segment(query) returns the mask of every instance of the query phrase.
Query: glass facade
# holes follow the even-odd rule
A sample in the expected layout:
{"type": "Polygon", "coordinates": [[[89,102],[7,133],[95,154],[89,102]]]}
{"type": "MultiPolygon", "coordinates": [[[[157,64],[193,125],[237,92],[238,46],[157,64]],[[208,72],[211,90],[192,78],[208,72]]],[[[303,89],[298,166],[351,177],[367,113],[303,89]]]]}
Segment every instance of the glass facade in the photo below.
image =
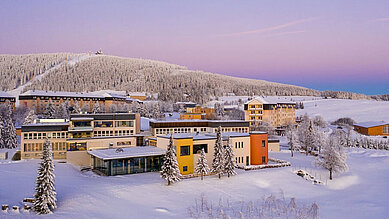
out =
{"type": "Polygon", "coordinates": [[[93,156],[93,169],[105,175],[110,176],[118,175],[131,174],[149,172],[160,171],[163,161],[163,156],[150,156],[146,157],[142,157],[122,159],[107,160],[103,160],[93,156]]]}

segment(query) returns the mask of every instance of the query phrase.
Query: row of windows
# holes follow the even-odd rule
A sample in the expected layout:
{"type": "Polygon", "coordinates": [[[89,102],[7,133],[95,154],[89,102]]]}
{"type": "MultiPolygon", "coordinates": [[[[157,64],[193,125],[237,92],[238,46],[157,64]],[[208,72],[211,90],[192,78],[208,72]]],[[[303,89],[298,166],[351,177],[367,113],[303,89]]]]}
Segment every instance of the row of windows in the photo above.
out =
{"type": "Polygon", "coordinates": [[[159,128],[161,129],[156,129],[156,134],[162,134],[179,133],[185,133],[202,132],[206,132],[207,130],[207,128],[175,128],[169,128],[171,129],[165,128],[159,128]]]}
{"type": "Polygon", "coordinates": [[[239,148],[243,148],[244,145],[243,142],[235,142],[235,148],[238,149],[239,148]]]}
{"type": "Polygon", "coordinates": [[[131,141],[124,141],[120,142],[117,142],[117,146],[120,146],[131,145],[131,141]]]}
{"type": "MultiPolygon", "coordinates": [[[[103,127],[101,128],[109,127],[113,127],[113,121],[94,121],[94,127],[103,127]]],[[[115,121],[115,127],[134,127],[134,121],[115,121]]]]}
{"type": "Polygon", "coordinates": [[[250,116],[250,118],[249,116],[250,120],[262,120],[262,116],[250,116]]]}
{"type": "MultiPolygon", "coordinates": [[[[208,128],[203,127],[201,128],[161,128],[155,129],[156,134],[161,134],[180,133],[194,133],[199,132],[203,133],[204,132],[208,132],[207,129],[208,128]]],[[[222,132],[233,132],[248,133],[249,129],[250,128],[222,128],[222,132]]],[[[214,127],[213,132],[217,132],[217,128],[215,128],[214,127]]]]}
{"type": "MultiPolygon", "coordinates": [[[[248,133],[249,129],[250,128],[222,128],[222,132],[237,132],[244,133],[248,133]]],[[[217,132],[217,128],[214,128],[214,132],[217,132]]]]}
{"type": "Polygon", "coordinates": [[[23,138],[24,139],[46,139],[46,137],[51,138],[64,138],[64,139],[68,138],[68,133],[66,132],[58,132],[50,133],[52,132],[46,133],[39,132],[37,133],[24,133],[23,138]]]}
{"type": "Polygon", "coordinates": [[[116,130],[115,132],[111,131],[94,131],[94,136],[118,136],[133,135],[134,133],[134,131],[132,130],[116,130]]]}
{"type": "MultiPolygon", "coordinates": [[[[22,146],[24,146],[24,152],[37,152],[43,151],[43,143],[26,143],[22,146]]],[[[55,151],[66,151],[67,144],[65,143],[67,142],[52,142],[52,150],[55,151]]]]}
{"type": "Polygon", "coordinates": [[[245,161],[243,156],[241,157],[235,157],[235,162],[238,163],[244,164],[245,162],[245,165],[249,165],[249,156],[246,156],[246,161],[245,161]]]}
{"type": "Polygon", "coordinates": [[[250,114],[262,114],[263,113],[262,110],[256,111],[252,110],[251,109],[250,114]]]}
{"type": "Polygon", "coordinates": [[[262,108],[262,105],[250,105],[249,108],[262,108]]]}

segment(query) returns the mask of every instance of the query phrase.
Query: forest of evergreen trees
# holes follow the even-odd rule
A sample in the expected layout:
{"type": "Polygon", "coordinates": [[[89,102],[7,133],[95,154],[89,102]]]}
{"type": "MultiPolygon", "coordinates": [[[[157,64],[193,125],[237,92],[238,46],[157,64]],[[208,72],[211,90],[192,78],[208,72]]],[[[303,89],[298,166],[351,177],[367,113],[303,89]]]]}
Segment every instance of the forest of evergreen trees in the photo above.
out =
{"type": "Polygon", "coordinates": [[[159,99],[165,101],[191,101],[202,104],[208,101],[211,97],[220,96],[227,93],[233,93],[240,96],[262,95],[271,96],[321,96],[350,99],[359,99],[370,98],[365,95],[346,92],[328,91],[323,92],[296,86],[258,80],[239,78],[199,71],[189,70],[185,67],[158,61],[102,55],[96,55],[76,63],[62,61],[81,54],[55,53],[53,54],[19,55],[0,55],[0,76],[5,79],[0,82],[1,90],[9,91],[29,81],[32,75],[38,75],[56,64],[63,62],[59,67],[52,70],[40,80],[33,81],[31,85],[25,87],[24,91],[33,89],[42,90],[67,91],[87,91],[106,90],[139,91],[159,94],[159,99]]]}

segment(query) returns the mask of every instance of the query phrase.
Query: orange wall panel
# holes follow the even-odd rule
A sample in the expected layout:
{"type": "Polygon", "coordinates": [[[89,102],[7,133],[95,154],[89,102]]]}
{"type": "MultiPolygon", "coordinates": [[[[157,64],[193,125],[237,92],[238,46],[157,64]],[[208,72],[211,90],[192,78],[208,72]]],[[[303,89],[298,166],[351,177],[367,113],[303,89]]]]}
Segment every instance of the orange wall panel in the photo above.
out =
{"type": "Polygon", "coordinates": [[[251,159],[250,161],[251,165],[254,165],[267,164],[268,160],[268,134],[266,133],[250,133],[250,155],[251,159]],[[262,146],[262,141],[266,142],[265,143],[265,147],[262,146]],[[265,161],[263,164],[262,160],[262,157],[265,157],[265,161]]]}

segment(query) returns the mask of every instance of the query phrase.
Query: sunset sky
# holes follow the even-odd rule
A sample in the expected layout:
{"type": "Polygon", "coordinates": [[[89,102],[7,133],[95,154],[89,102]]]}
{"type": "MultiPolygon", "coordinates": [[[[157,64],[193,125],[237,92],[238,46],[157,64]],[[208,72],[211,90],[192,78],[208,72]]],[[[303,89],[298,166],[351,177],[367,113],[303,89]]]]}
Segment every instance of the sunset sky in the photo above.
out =
{"type": "Polygon", "coordinates": [[[371,94],[380,94],[389,93],[389,0],[306,0],[210,1],[170,1],[166,0],[152,1],[84,1],[74,0],[60,1],[0,0],[0,54],[16,54],[54,52],[86,52],[101,49],[107,54],[120,56],[153,59],[186,66],[191,69],[201,70],[234,76],[266,80],[303,86],[320,90],[341,90],[371,94]]]}

